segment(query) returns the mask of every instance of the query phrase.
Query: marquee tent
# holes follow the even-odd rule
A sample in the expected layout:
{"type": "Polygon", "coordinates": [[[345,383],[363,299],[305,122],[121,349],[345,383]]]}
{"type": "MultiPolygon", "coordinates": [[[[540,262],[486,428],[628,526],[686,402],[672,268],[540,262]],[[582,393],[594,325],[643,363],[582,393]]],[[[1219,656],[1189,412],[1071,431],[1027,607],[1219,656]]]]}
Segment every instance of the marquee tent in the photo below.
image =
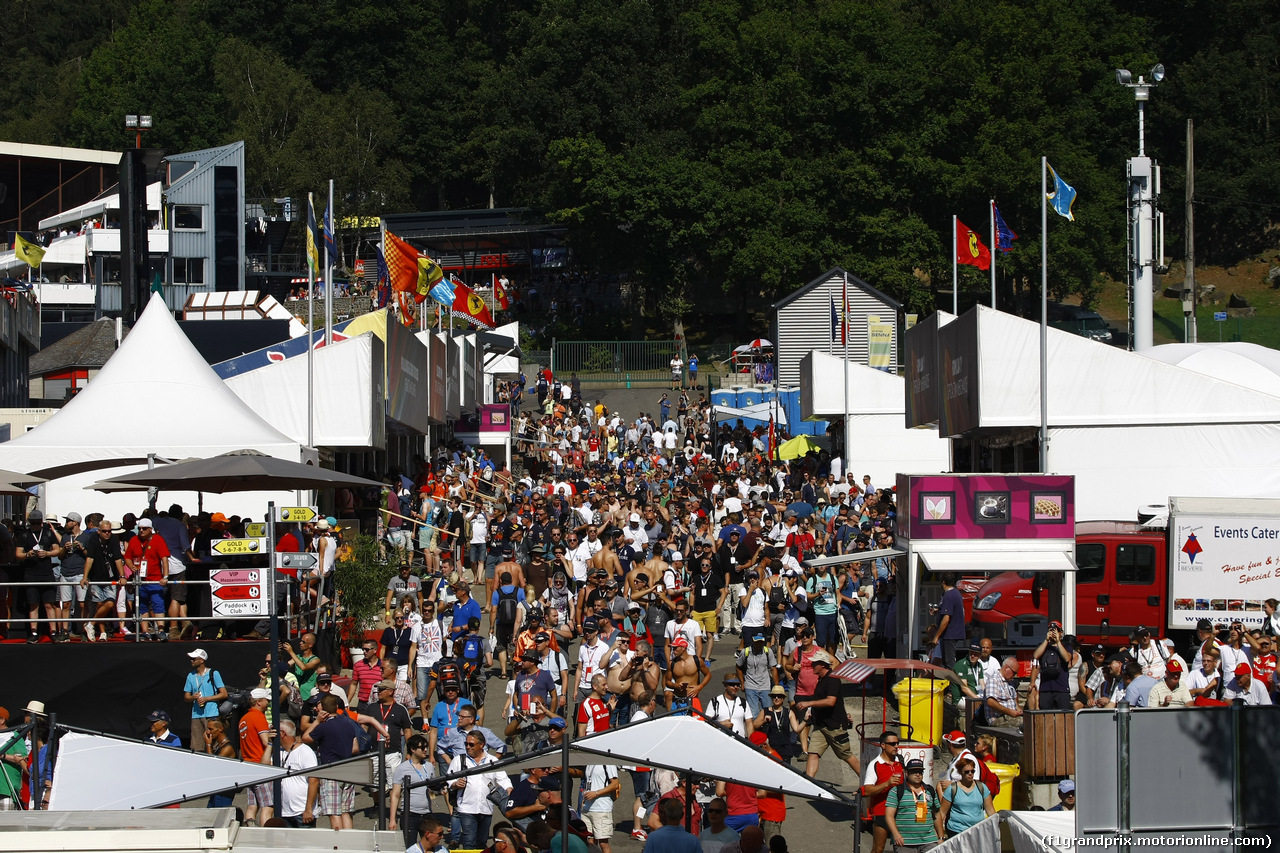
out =
{"type": "Polygon", "coordinates": [[[848,367],[848,386],[844,392],[845,367],[842,359],[813,350],[800,361],[800,404],[802,417],[835,420],[844,415],[846,391],[850,416],[845,438],[858,475],[869,474],[875,484],[893,482],[898,473],[932,473],[950,470],[950,442],[938,436],[937,428],[925,427],[910,429],[905,427],[904,378],[851,361],[848,367]]]}
{"type": "MultiPolygon", "coordinates": [[[[315,452],[276,430],[236,396],[213,371],[182,332],[159,294],[155,293],[130,334],[91,382],[56,414],[26,434],[0,444],[0,467],[26,472],[78,463],[86,469],[54,479],[41,488],[45,513],[100,511],[117,521],[125,511],[138,511],[142,502],[137,494],[105,495],[84,490],[90,483],[137,468],[129,462],[153,453],[166,459],[205,458],[246,447],[291,461],[316,461],[315,452]]],[[[261,517],[269,500],[290,504],[297,496],[291,492],[244,492],[218,498],[218,511],[261,517]]],[[[163,501],[194,509],[198,499],[194,492],[169,491],[163,501]]]]}

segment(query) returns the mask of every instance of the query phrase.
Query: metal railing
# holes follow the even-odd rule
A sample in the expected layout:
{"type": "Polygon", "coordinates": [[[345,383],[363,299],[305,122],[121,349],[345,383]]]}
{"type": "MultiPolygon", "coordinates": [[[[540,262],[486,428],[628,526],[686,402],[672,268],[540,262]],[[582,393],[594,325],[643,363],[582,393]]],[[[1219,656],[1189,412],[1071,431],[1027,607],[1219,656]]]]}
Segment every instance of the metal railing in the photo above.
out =
{"type": "Polygon", "coordinates": [[[677,343],[672,340],[658,341],[556,341],[551,351],[551,369],[558,378],[566,381],[575,373],[582,385],[631,388],[656,387],[670,384],[670,361],[677,352],[677,343]]]}

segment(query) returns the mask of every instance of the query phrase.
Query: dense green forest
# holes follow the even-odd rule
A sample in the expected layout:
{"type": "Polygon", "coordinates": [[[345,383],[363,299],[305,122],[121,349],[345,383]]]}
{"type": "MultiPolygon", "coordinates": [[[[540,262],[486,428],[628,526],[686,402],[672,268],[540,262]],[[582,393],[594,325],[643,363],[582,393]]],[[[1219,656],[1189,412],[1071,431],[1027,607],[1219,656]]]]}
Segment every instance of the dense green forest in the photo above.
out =
{"type": "Polygon", "coordinates": [[[950,215],[986,233],[986,201],[993,197],[1020,240],[1002,265],[1007,283],[1039,280],[1040,155],[1077,189],[1076,222],[1050,221],[1051,289],[1090,300],[1106,278],[1124,279],[1124,160],[1136,153],[1137,114],[1133,94],[1115,83],[1115,67],[1143,73],[1159,60],[1169,71],[1147,108],[1147,151],[1162,163],[1168,255],[1181,257],[1185,119],[1196,121],[1197,253],[1201,263],[1231,263],[1273,244],[1268,230],[1280,204],[1280,154],[1270,112],[1280,108],[1280,7],[1270,0],[1168,0],[1158,5],[1106,0],[199,0],[0,0],[6,27],[6,73],[0,85],[0,139],[112,149],[132,144],[120,118],[128,111],[155,116],[146,144],[175,151],[246,140],[249,197],[295,196],[336,179],[342,215],[488,206],[526,206],[568,226],[578,260],[640,281],[652,303],[722,292],[772,299],[837,263],[920,311],[931,304],[930,282],[950,279],[950,215]]]}

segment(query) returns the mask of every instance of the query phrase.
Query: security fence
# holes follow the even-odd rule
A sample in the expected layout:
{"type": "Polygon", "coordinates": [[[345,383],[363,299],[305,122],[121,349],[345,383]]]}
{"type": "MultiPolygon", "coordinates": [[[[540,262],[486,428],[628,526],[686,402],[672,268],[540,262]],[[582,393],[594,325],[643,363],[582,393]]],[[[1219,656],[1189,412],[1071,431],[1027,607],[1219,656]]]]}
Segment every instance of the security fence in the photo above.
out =
{"type": "Polygon", "coordinates": [[[668,387],[671,378],[670,363],[678,348],[674,340],[659,341],[556,341],[551,351],[551,369],[556,376],[566,381],[575,373],[583,386],[623,388],[668,387]]]}

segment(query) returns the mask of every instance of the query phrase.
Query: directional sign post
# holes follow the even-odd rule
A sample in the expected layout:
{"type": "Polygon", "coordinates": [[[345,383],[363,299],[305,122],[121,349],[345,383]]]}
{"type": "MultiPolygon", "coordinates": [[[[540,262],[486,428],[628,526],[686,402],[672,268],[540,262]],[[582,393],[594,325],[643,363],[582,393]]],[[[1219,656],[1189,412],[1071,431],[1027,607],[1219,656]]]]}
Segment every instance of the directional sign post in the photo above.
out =
{"type": "Polygon", "coordinates": [[[212,550],[219,554],[231,556],[236,555],[254,555],[266,553],[265,543],[263,539],[255,538],[244,538],[240,539],[226,539],[213,541],[212,550]]]}
{"type": "Polygon", "coordinates": [[[313,553],[297,552],[281,552],[275,554],[278,569],[283,570],[300,571],[314,567],[317,563],[317,555],[313,553]]]}
{"type": "Polygon", "coordinates": [[[259,522],[257,523],[249,523],[245,525],[245,536],[251,538],[264,538],[267,534],[267,524],[259,522]]]}
{"type": "Polygon", "coordinates": [[[1228,318],[1228,314],[1226,311],[1214,312],[1214,320],[1218,323],[1219,331],[1219,340],[1222,341],[1222,335],[1223,325],[1228,318]]]}
{"type": "Polygon", "coordinates": [[[314,520],[320,515],[317,506],[307,506],[305,507],[279,507],[276,511],[276,520],[280,522],[291,523],[300,523],[314,520]]]}
{"type": "MultiPolygon", "coordinates": [[[[210,573],[210,589],[212,609],[215,615],[231,617],[243,617],[262,616],[266,614],[268,572],[258,569],[238,570],[224,569],[210,573]]],[[[241,540],[220,540],[224,542],[245,541],[241,540]]]]}

